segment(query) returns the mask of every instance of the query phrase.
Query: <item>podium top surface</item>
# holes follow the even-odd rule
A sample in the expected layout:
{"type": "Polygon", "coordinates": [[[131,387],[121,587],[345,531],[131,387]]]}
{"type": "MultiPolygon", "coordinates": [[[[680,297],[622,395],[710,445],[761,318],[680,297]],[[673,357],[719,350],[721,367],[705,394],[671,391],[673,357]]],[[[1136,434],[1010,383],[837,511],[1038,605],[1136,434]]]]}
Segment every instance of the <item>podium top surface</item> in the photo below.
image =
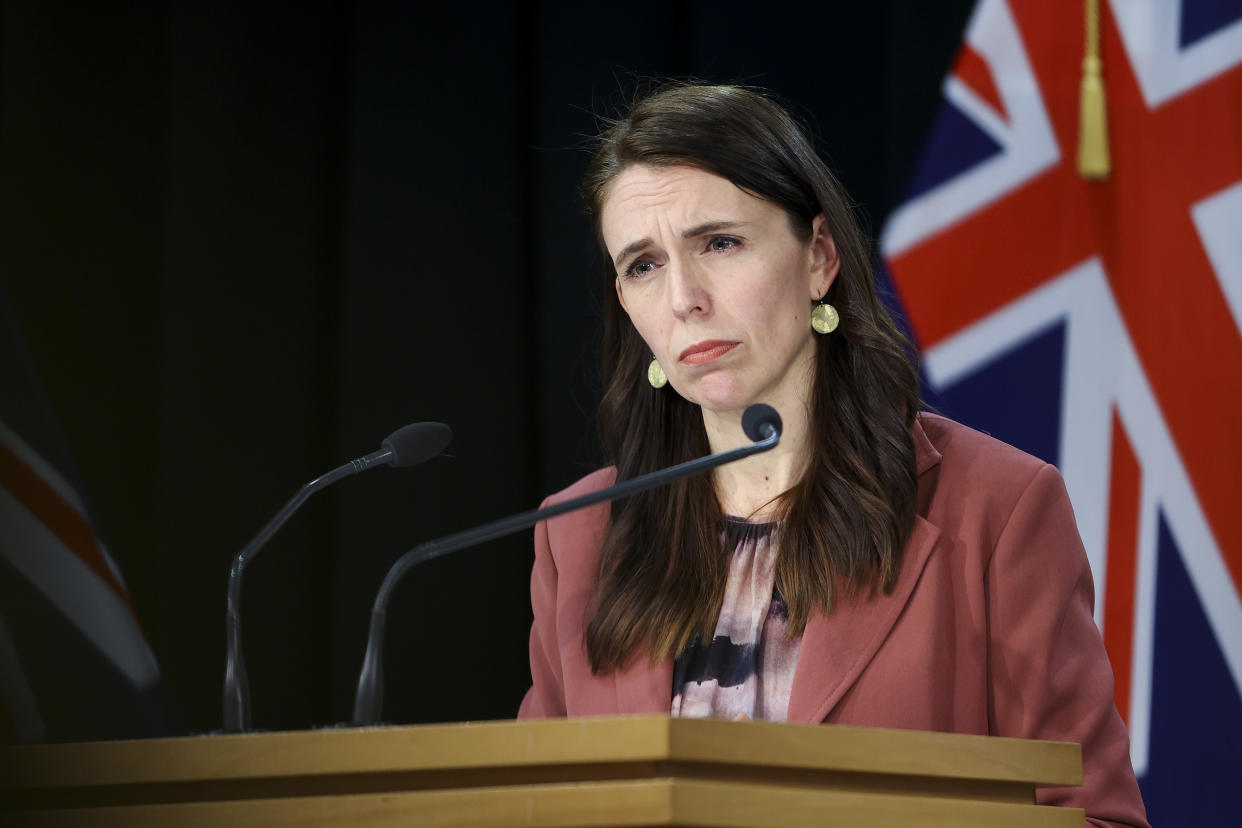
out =
{"type": "Polygon", "coordinates": [[[1080,747],[1076,744],[957,734],[823,725],[805,725],[678,718],[650,716],[510,721],[282,732],[0,748],[0,790],[263,779],[340,774],[366,774],[652,762],[693,763],[893,775],[987,782],[1023,782],[1043,786],[1079,785],[1082,781],[1080,747]]]}

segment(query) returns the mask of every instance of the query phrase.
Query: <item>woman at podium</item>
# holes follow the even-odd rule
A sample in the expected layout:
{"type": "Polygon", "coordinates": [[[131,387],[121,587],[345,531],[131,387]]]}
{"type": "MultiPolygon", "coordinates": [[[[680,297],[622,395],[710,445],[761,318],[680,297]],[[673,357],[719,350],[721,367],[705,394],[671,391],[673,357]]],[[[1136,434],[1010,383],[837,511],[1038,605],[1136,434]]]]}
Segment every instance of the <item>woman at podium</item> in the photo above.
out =
{"type": "Polygon", "coordinates": [[[1114,706],[1112,672],[1092,616],[1093,591],[1090,570],[1061,477],[1053,466],[945,418],[921,411],[912,351],[875,294],[870,251],[844,193],[795,118],[761,92],[732,86],[675,85],[642,99],[601,134],[584,188],[605,262],[604,392],[597,419],[609,466],[550,499],[555,502],[742,443],[741,412],[758,401],[775,407],[785,422],[778,448],[654,491],[553,519],[537,527],[530,656],[533,684],[521,705],[520,717],[652,713],[903,728],[1079,742],[1083,747],[1084,786],[1041,791],[1041,802],[1079,806],[1101,824],[1147,824],[1128,754],[1128,733],[1114,706]]]}

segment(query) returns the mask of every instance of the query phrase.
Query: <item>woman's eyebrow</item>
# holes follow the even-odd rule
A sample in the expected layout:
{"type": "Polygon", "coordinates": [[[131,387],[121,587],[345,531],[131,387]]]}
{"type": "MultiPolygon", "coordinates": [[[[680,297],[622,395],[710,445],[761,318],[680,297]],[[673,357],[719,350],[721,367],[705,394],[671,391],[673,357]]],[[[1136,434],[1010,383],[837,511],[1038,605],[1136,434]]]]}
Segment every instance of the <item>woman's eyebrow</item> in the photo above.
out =
{"type": "Polygon", "coordinates": [[[624,259],[650,245],[652,241],[650,237],[645,237],[629,244],[618,253],[614,260],[615,267],[619,268],[624,259]]]}
{"type": "Polygon", "coordinates": [[[737,229],[749,223],[744,221],[724,220],[719,220],[700,224],[688,229],[682,233],[682,239],[689,239],[725,230],[737,229]]]}

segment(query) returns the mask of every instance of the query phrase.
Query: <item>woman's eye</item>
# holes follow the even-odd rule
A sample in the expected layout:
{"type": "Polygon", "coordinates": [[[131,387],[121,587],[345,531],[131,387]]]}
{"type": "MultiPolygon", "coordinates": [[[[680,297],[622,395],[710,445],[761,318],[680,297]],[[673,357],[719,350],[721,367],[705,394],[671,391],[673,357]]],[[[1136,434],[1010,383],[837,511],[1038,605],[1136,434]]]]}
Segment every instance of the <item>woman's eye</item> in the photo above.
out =
{"type": "Polygon", "coordinates": [[[736,238],[724,236],[718,236],[711,239],[708,244],[708,249],[714,251],[724,251],[736,247],[739,243],[736,238]]]}
{"type": "Polygon", "coordinates": [[[649,261],[641,260],[635,262],[628,267],[626,271],[626,276],[633,277],[641,277],[647,275],[652,272],[655,268],[654,264],[649,261]]]}

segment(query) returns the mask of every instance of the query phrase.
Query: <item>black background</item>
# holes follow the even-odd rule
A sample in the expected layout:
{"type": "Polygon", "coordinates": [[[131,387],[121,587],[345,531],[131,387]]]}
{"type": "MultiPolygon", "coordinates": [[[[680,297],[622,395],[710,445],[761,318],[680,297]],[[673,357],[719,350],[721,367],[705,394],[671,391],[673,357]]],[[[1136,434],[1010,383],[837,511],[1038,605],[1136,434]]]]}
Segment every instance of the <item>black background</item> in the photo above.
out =
{"type": "MultiPolygon", "coordinates": [[[[601,279],[576,187],[586,163],[585,136],[646,76],[749,82],[773,89],[797,106],[875,232],[907,183],[971,7],[971,0],[820,3],[691,2],[456,4],[308,2],[293,6],[184,0],[124,9],[66,2],[5,3],[0,27],[0,275],[11,307],[101,535],[125,574],[137,614],[159,661],[176,731],[197,732],[219,728],[226,574],[231,557],[305,481],[376,446],[387,433],[409,421],[438,419],[454,427],[449,455],[412,470],[377,470],[314,497],[249,568],[242,602],[256,727],[299,728],[348,719],[373,594],[387,566],[413,544],[532,506],[599,464],[592,423],[601,279]]],[[[530,532],[421,567],[397,592],[388,623],[386,718],[397,723],[511,717],[528,682],[530,532]]]]}

